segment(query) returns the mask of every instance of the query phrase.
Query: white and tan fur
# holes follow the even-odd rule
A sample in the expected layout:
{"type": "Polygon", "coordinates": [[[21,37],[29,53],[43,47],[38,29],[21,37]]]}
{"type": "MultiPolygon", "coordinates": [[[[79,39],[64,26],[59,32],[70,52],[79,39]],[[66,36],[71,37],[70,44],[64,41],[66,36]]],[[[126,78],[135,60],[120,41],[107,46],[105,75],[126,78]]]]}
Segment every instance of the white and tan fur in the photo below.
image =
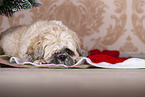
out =
{"type": "MultiPolygon", "coordinates": [[[[63,49],[67,48],[73,51],[74,55],[71,56],[72,59],[76,61],[75,62],[82,56],[86,56],[87,54],[87,53],[83,48],[82,44],[76,33],[65,26],[62,22],[54,20],[50,21],[44,20],[46,21],[38,21],[30,25],[23,25],[15,27],[12,27],[7,30],[3,32],[2,32],[1,36],[0,45],[6,55],[8,55],[18,57],[28,61],[36,62],[40,63],[41,61],[43,62],[50,63],[52,62],[53,54],[61,52],[63,49]]],[[[65,65],[69,65],[71,64],[67,64],[65,65]]]]}

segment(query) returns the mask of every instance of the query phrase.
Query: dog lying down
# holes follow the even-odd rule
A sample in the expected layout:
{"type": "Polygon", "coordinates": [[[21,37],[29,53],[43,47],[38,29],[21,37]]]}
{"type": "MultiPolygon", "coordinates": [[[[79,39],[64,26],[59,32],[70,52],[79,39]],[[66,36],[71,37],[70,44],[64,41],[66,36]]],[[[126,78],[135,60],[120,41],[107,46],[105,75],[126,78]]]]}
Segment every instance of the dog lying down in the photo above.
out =
{"type": "Polygon", "coordinates": [[[44,63],[45,64],[64,64],[68,66],[74,65],[74,64],[78,62],[81,57],[86,57],[88,54],[89,53],[85,50],[84,50],[83,46],[76,33],[64,25],[61,21],[58,21],[54,20],[50,21],[44,20],[46,21],[38,21],[30,25],[22,25],[14,27],[12,27],[2,33],[0,37],[0,45],[5,55],[6,54],[7,55],[16,57],[21,58],[27,61],[33,62],[40,65],[44,63]]]}

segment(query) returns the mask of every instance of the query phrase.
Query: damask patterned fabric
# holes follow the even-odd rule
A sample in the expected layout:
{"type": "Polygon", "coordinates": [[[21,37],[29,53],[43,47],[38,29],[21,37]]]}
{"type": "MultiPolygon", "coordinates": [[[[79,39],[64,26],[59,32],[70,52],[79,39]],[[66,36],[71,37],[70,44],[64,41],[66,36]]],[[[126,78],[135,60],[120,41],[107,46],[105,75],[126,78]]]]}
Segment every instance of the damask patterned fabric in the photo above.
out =
{"type": "Polygon", "coordinates": [[[145,0],[39,0],[42,2],[42,6],[28,10],[24,11],[16,12],[11,18],[7,18],[3,16],[0,16],[0,32],[12,26],[24,24],[29,24],[34,22],[38,20],[45,20],[43,19],[51,20],[53,19],[60,20],[71,29],[78,33],[78,34],[83,42],[84,45],[87,50],[97,49],[102,50],[106,49],[111,50],[118,50],[122,53],[145,53],[145,0]]]}

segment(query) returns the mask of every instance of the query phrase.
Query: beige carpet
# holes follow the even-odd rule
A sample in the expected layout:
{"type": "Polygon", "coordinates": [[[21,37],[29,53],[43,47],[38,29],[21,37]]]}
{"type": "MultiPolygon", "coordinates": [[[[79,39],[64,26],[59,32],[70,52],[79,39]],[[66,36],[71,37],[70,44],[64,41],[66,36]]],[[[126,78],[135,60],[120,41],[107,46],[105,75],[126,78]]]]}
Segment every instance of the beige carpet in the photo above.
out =
{"type": "Polygon", "coordinates": [[[145,69],[41,69],[37,69],[11,68],[0,68],[0,97],[52,97],[94,97],[100,97],[104,96],[109,97],[145,97],[145,69]]]}

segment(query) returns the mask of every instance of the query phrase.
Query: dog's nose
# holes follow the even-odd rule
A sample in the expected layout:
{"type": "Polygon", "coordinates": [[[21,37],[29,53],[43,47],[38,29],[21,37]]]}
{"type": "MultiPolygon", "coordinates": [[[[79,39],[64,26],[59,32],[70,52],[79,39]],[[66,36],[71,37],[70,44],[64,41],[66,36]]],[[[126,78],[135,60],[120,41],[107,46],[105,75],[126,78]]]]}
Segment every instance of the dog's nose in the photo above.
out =
{"type": "Polygon", "coordinates": [[[65,55],[59,55],[59,57],[58,58],[62,61],[66,61],[64,60],[68,57],[65,55]]]}

